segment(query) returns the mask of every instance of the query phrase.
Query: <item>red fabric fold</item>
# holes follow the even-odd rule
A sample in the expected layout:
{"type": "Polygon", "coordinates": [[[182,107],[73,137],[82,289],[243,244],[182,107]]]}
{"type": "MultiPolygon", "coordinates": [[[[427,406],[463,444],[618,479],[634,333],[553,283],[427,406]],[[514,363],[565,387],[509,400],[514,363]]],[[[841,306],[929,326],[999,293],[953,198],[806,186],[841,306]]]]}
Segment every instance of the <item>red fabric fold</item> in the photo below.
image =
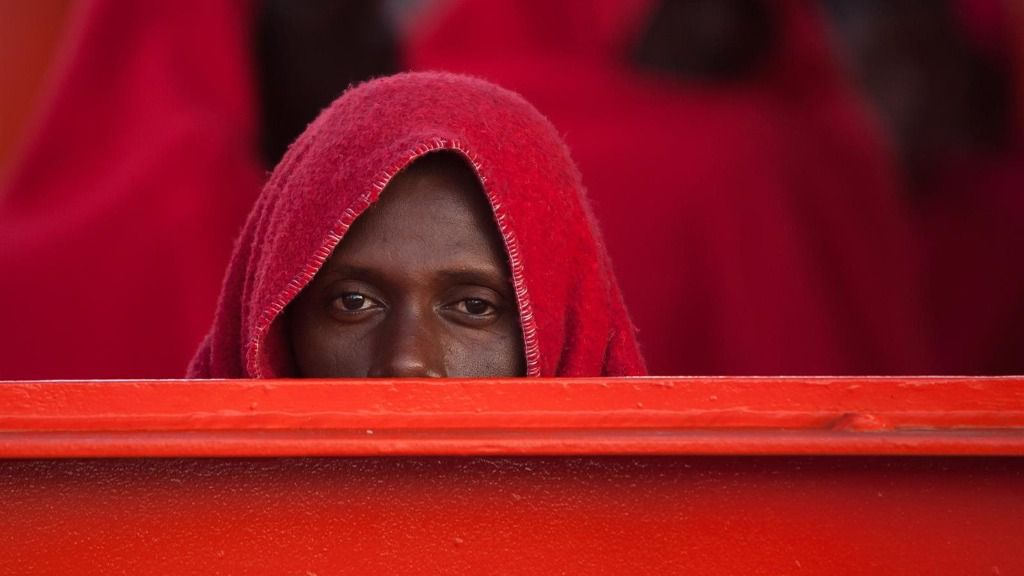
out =
{"type": "Polygon", "coordinates": [[[348,91],[321,114],[297,140],[271,176],[245,226],[229,266],[213,327],[188,372],[192,378],[251,377],[288,377],[295,372],[281,317],[282,312],[316,273],[357,217],[378,198],[393,176],[417,158],[436,150],[452,150],[466,159],[479,176],[492,207],[509,259],[525,343],[527,374],[533,376],[640,375],[646,371],[620,293],[582,191],[579,176],[567,150],[550,123],[518,95],[478,79],[442,73],[414,73],[373,80],[348,91]]]}

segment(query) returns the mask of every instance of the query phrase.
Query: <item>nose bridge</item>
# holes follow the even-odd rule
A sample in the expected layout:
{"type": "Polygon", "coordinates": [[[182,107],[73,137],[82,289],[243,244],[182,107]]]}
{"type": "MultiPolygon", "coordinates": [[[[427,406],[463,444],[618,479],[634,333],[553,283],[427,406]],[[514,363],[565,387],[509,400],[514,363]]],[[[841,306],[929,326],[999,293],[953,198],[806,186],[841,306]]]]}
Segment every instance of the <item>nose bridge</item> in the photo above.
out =
{"type": "Polygon", "coordinates": [[[446,376],[442,339],[438,332],[439,322],[430,306],[418,306],[414,302],[390,309],[384,329],[377,344],[377,355],[368,375],[372,377],[418,377],[429,378],[446,376]]]}

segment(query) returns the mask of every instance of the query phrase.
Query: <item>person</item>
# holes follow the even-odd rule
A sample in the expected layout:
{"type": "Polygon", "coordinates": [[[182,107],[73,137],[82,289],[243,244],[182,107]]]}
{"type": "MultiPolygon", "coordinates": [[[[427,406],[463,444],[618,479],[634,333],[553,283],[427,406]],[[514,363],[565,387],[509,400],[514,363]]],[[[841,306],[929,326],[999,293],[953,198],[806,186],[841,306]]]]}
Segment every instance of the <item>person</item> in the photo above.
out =
{"type": "Polygon", "coordinates": [[[477,78],[425,71],[377,79],[352,88],[325,110],[290,148],[261,193],[240,236],[227,271],[212,328],[193,359],[187,374],[191,378],[571,376],[644,375],[645,367],[617,283],[582,189],[580,176],[555,128],[522,97],[477,78]]]}
{"type": "Polygon", "coordinates": [[[927,370],[931,373],[975,375],[1018,374],[1024,372],[1024,275],[1018,255],[1024,247],[1024,134],[1014,90],[1020,67],[1013,54],[1012,4],[990,0],[948,0],[941,2],[913,3],[855,0],[830,0],[831,14],[849,66],[899,165],[900,194],[910,207],[915,234],[922,244],[924,284],[920,298],[927,308],[926,324],[935,354],[927,370]]]}

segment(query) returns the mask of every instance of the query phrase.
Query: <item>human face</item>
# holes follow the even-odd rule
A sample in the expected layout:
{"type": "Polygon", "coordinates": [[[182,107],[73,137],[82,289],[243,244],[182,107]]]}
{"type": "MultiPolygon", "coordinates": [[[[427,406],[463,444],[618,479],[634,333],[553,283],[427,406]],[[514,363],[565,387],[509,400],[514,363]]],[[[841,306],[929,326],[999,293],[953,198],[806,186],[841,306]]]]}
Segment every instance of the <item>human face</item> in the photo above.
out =
{"type": "Polygon", "coordinates": [[[356,220],[315,278],[288,308],[290,338],[299,375],[307,377],[458,377],[521,376],[524,372],[524,355],[519,316],[504,249],[489,206],[477,179],[462,160],[446,154],[434,154],[423,157],[393,179],[377,202],[356,220]]]}

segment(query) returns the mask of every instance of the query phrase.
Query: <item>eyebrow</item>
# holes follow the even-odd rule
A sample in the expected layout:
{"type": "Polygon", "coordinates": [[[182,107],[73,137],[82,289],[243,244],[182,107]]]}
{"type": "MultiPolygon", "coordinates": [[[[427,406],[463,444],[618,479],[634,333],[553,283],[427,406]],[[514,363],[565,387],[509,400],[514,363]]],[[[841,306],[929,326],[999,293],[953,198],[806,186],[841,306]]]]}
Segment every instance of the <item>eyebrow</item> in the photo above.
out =
{"type": "Polygon", "coordinates": [[[449,282],[465,284],[472,284],[510,286],[511,282],[510,275],[503,270],[494,268],[480,268],[476,267],[472,268],[468,268],[443,270],[437,274],[449,282]]]}
{"type": "MultiPolygon", "coordinates": [[[[475,284],[498,287],[511,287],[511,277],[506,271],[499,268],[472,266],[467,266],[444,269],[437,272],[437,276],[448,282],[466,284],[475,284]]],[[[332,266],[329,262],[323,271],[328,277],[347,277],[366,278],[378,282],[385,281],[386,277],[379,269],[349,264],[339,264],[332,266]]]]}

